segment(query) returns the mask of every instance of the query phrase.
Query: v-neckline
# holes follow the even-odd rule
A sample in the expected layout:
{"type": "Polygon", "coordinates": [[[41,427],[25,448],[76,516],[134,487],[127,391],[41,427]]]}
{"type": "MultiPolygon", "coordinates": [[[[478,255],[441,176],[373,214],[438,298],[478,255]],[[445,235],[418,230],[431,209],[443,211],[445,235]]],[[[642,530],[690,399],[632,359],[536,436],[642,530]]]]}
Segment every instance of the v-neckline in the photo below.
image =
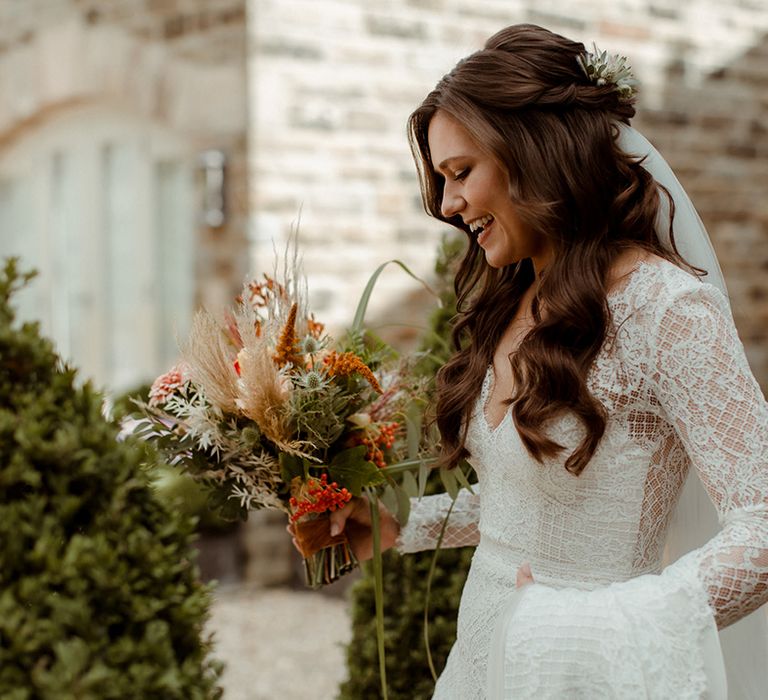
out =
{"type": "MultiPolygon", "coordinates": [[[[511,412],[512,405],[510,404],[502,417],[495,426],[491,422],[488,418],[487,410],[496,382],[496,377],[493,362],[490,362],[484,378],[480,401],[480,414],[485,427],[492,435],[498,432],[505,422],[512,419],[511,412]]],[[[640,273],[647,267],[658,267],[651,260],[639,260],[635,268],[625,276],[623,283],[617,285],[605,295],[610,305],[614,298],[619,298],[627,292],[640,273]]]]}
{"type": "Polygon", "coordinates": [[[494,387],[495,389],[496,379],[493,363],[489,363],[483,382],[483,388],[481,392],[481,399],[480,412],[483,424],[490,434],[494,434],[498,432],[504,423],[511,418],[511,404],[507,409],[502,417],[495,426],[491,422],[488,418],[487,410],[494,387]]]}

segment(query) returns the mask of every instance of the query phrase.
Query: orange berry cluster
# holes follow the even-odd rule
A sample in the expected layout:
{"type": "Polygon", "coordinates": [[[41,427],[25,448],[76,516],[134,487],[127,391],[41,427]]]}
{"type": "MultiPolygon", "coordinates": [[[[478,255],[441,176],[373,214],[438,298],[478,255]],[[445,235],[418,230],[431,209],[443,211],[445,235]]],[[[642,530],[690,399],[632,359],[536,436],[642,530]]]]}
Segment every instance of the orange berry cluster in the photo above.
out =
{"type": "Polygon", "coordinates": [[[322,513],[328,511],[334,511],[341,507],[351,500],[352,494],[345,488],[339,489],[337,482],[328,483],[328,474],[322,474],[319,480],[314,480],[316,485],[308,490],[301,500],[291,496],[289,502],[293,512],[290,518],[291,522],[295,522],[308,513],[322,513]]]}
{"type": "Polygon", "coordinates": [[[396,434],[400,423],[392,422],[393,423],[381,424],[376,425],[373,431],[369,428],[353,436],[352,440],[353,444],[357,445],[362,444],[367,446],[366,460],[372,462],[381,469],[386,466],[383,449],[389,449],[393,446],[396,434]]]}
{"type": "Polygon", "coordinates": [[[355,353],[351,352],[339,353],[332,351],[323,360],[327,373],[331,376],[348,376],[354,374],[358,374],[368,381],[376,392],[381,394],[382,390],[377,379],[369,367],[355,353]]]}

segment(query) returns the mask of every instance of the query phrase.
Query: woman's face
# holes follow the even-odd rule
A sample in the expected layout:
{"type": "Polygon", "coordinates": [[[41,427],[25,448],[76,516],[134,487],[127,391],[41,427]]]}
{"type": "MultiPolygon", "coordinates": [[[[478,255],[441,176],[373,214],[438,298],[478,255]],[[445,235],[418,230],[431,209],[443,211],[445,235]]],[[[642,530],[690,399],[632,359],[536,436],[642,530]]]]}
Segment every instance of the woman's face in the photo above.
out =
{"type": "Polygon", "coordinates": [[[549,256],[544,239],[530,231],[520,220],[516,206],[510,198],[508,175],[489,154],[483,151],[460,123],[444,111],[438,109],[430,121],[428,132],[429,149],[436,174],[445,181],[441,208],[442,214],[447,218],[459,215],[477,237],[478,244],[483,248],[488,263],[491,267],[499,268],[532,257],[537,274],[549,256]]]}

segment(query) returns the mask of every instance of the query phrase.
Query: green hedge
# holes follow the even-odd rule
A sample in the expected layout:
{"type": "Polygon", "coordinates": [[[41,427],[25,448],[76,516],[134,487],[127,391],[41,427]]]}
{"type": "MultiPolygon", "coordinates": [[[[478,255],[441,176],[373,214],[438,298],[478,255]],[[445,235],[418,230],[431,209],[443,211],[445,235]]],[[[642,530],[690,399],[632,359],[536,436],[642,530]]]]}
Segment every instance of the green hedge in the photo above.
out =
{"type": "MultiPolygon", "coordinates": [[[[434,685],[425,650],[423,619],[427,580],[433,555],[431,551],[401,556],[394,551],[384,553],[384,595],[388,693],[389,700],[427,700],[432,697],[434,685]]],[[[352,638],[347,648],[348,679],[339,688],[339,700],[370,700],[381,697],[376,638],[373,578],[369,570],[366,576],[354,585],[351,592],[352,610],[352,638]]],[[[474,548],[440,550],[431,590],[429,623],[430,649],[436,672],[440,674],[455,639],[458,607],[474,548]]],[[[455,312],[455,298],[452,287],[456,264],[463,249],[463,238],[444,239],[435,268],[442,305],[431,317],[429,329],[422,340],[421,349],[430,353],[420,364],[419,370],[431,376],[450,354],[449,323],[455,312]]],[[[432,474],[429,479],[427,493],[434,493],[443,489],[438,475],[432,474]]]]}
{"type": "Polygon", "coordinates": [[[6,700],[46,699],[157,698],[201,699],[220,698],[220,664],[211,658],[211,640],[202,635],[210,601],[210,591],[198,581],[191,541],[193,521],[170,512],[154,496],[141,469],[141,448],[131,443],[116,443],[116,428],[101,416],[101,398],[88,384],[77,386],[73,369],[63,366],[49,342],[40,336],[37,324],[16,325],[9,299],[31,276],[19,276],[11,259],[0,273],[0,543],[0,696],[6,700]]]}

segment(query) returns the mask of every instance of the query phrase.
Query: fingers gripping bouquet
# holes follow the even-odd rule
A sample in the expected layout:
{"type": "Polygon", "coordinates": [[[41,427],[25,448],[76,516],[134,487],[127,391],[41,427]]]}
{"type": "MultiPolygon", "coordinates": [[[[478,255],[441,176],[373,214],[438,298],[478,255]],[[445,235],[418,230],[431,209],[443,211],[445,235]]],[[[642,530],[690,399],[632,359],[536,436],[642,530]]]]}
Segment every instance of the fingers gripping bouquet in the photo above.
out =
{"type": "Polygon", "coordinates": [[[295,255],[286,257],[281,281],[275,275],[246,285],[234,308],[220,321],[205,310],[197,313],[179,365],[153,383],[148,402],[138,404],[142,415],[134,432],[155,444],[171,464],[177,465],[208,486],[211,502],[225,517],[246,519],[249,509],[276,508],[287,512],[304,558],[307,581],[313,588],[333,581],[357,565],[345,533],[330,537],[329,514],[366,490],[384,486],[390,479],[382,468],[401,459],[407,448],[402,418],[421,392],[417,382],[409,380],[403,362],[397,363],[392,349],[372,339],[365,331],[349,331],[342,342],[334,343],[307,308],[306,289],[295,255]]]}

